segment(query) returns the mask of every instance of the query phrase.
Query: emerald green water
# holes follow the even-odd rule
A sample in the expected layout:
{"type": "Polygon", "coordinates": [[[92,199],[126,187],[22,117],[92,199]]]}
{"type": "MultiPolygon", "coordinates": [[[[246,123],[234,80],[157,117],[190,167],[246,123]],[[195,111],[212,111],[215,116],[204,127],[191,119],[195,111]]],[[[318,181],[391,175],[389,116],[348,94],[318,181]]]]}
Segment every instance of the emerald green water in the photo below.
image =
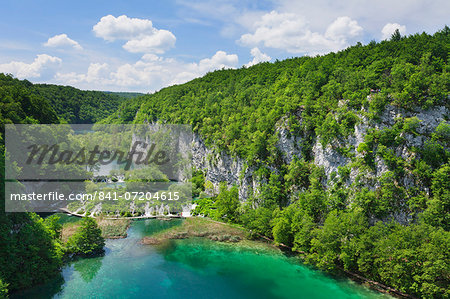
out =
{"type": "Polygon", "coordinates": [[[157,247],[138,244],[142,237],[171,226],[180,224],[182,220],[164,221],[156,220],[134,221],[126,239],[110,240],[106,241],[106,254],[102,257],[78,260],[64,267],[60,276],[48,284],[15,294],[10,298],[259,298],[379,298],[383,296],[373,292],[346,279],[338,280],[331,278],[319,271],[313,270],[303,265],[294,257],[287,257],[273,250],[262,247],[252,248],[219,243],[203,239],[190,239],[173,241],[164,246],[157,247]]]}

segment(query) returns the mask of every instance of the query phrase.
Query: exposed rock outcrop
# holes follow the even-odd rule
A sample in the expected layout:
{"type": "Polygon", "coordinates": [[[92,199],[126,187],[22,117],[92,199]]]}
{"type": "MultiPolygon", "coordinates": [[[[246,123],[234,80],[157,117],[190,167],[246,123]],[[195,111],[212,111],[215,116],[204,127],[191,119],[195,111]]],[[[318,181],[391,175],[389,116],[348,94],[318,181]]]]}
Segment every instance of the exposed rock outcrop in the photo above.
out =
{"type": "MultiPolygon", "coordinates": [[[[356,151],[358,147],[363,141],[368,130],[372,128],[380,130],[392,127],[396,122],[398,118],[406,118],[417,117],[420,121],[416,130],[418,134],[403,134],[404,143],[395,149],[395,154],[404,159],[414,159],[414,154],[410,149],[414,147],[422,147],[429,139],[431,134],[440,123],[448,118],[449,110],[444,106],[435,107],[428,110],[408,111],[392,106],[387,106],[378,120],[370,120],[362,113],[358,113],[360,120],[354,127],[354,133],[342,140],[334,140],[325,147],[320,143],[320,138],[316,138],[312,151],[314,163],[324,169],[328,181],[334,172],[338,174],[338,167],[350,165],[352,159],[335,149],[345,147],[350,149],[350,153],[357,157],[362,155],[356,151]]],[[[226,181],[230,185],[239,185],[240,200],[245,200],[249,194],[249,190],[257,190],[260,182],[254,178],[255,167],[248,167],[245,161],[237,157],[232,157],[225,153],[218,153],[206,147],[200,136],[194,133],[193,142],[193,163],[195,167],[205,170],[207,180],[213,184],[217,193],[219,182],[226,181]]],[[[281,154],[284,163],[289,164],[294,156],[301,157],[302,139],[298,136],[294,136],[289,130],[287,117],[283,117],[277,124],[275,131],[278,137],[277,147],[281,154]]],[[[374,173],[369,174],[369,178],[380,177],[389,170],[382,158],[376,155],[375,160],[376,169],[374,173]]],[[[348,183],[351,184],[359,173],[357,169],[352,169],[348,183]]],[[[405,176],[403,184],[407,187],[412,185],[412,179],[405,176]]],[[[301,114],[295,116],[301,125],[301,114]]],[[[368,186],[373,189],[376,185],[368,186]]]]}
{"type": "Polygon", "coordinates": [[[241,200],[245,200],[248,197],[251,190],[256,190],[258,186],[258,182],[253,177],[254,168],[248,167],[246,162],[242,159],[238,157],[233,157],[226,153],[222,152],[218,153],[212,149],[208,148],[204,143],[202,139],[198,134],[194,133],[193,137],[192,152],[192,164],[198,169],[205,170],[205,179],[213,184],[215,192],[218,192],[220,182],[226,182],[230,185],[235,185],[239,186],[239,196],[241,200]]]}
{"type": "MultiPolygon", "coordinates": [[[[370,128],[380,130],[392,127],[399,118],[406,118],[417,117],[420,121],[416,129],[417,134],[402,134],[404,142],[394,150],[396,155],[406,160],[414,159],[415,154],[410,150],[414,147],[421,148],[429,139],[431,134],[440,123],[449,117],[449,110],[444,106],[434,107],[428,110],[408,111],[392,106],[387,106],[377,120],[369,120],[365,115],[364,110],[358,113],[360,121],[354,126],[354,133],[340,140],[335,139],[324,147],[320,141],[320,136],[316,138],[312,150],[312,157],[315,164],[323,168],[326,176],[325,186],[332,176],[338,176],[338,168],[351,165],[352,159],[348,156],[361,157],[357,150],[359,145],[364,142],[364,138],[370,128]],[[345,155],[337,148],[348,148],[350,154],[345,155]]],[[[186,152],[186,149],[192,149],[192,166],[205,171],[205,180],[211,183],[213,187],[212,193],[218,193],[220,182],[226,182],[230,186],[235,185],[239,186],[239,194],[240,200],[245,201],[252,192],[257,194],[261,181],[255,175],[256,166],[248,166],[244,159],[232,156],[225,152],[219,152],[215,149],[207,146],[199,134],[194,132],[191,136],[193,140],[182,139],[176,144],[177,152],[186,152]]],[[[301,158],[302,152],[302,138],[292,133],[289,127],[288,117],[286,116],[277,121],[275,132],[278,138],[276,146],[280,153],[283,163],[289,164],[295,156],[301,158]]],[[[390,169],[383,160],[376,154],[375,159],[375,172],[366,174],[368,187],[372,189],[376,187],[376,178],[380,177],[390,169]]],[[[346,182],[349,186],[360,174],[358,169],[352,168],[350,174],[350,179],[346,182]]],[[[406,175],[402,184],[407,187],[413,184],[413,180],[406,175]]],[[[301,110],[293,116],[298,125],[302,124],[301,110]]],[[[140,140],[135,135],[133,141],[140,140]]],[[[277,171],[276,166],[272,169],[277,171]]]]}

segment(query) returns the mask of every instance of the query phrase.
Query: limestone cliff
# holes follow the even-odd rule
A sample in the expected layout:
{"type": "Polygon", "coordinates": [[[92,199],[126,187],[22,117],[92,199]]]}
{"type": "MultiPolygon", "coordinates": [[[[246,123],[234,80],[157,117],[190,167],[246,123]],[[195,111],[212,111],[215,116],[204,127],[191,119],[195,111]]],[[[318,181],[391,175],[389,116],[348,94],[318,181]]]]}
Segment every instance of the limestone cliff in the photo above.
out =
{"type": "MultiPolygon", "coordinates": [[[[342,138],[337,138],[325,146],[322,145],[320,136],[315,136],[312,148],[312,158],[314,164],[323,168],[326,178],[324,182],[325,188],[331,184],[331,178],[339,177],[338,168],[346,166],[351,169],[350,177],[346,182],[348,187],[354,182],[357,176],[371,189],[377,188],[378,184],[377,179],[390,169],[379,155],[375,155],[375,170],[363,173],[351,162],[363,155],[357,151],[369,129],[381,130],[392,127],[399,120],[416,117],[419,121],[414,133],[402,133],[401,137],[405,141],[400,145],[394,148],[395,155],[406,160],[414,159],[417,154],[412,149],[421,148],[429,140],[430,136],[441,122],[446,122],[449,116],[449,109],[443,105],[426,110],[408,111],[392,106],[387,106],[381,114],[375,119],[369,119],[365,110],[354,112],[358,115],[359,120],[354,127],[354,133],[342,138]],[[339,149],[346,148],[348,153],[344,154],[339,149]]],[[[245,200],[251,191],[256,192],[260,183],[253,173],[258,167],[247,167],[247,162],[238,157],[232,157],[226,153],[207,148],[199,135],[194,133],[193,142],[193,164],[196,168],[205,170],[205,179],[213,184],[217,192],[219,183],[225,181],[230,185],[239,185],[240,200],[245,200]]],[[[295,156],[302,158],[302,137],[296,135],[289,130],[288,118],[284,117],[277,122],[275,132],[278,137],[277,148],[280,153],[283,163],[289,164],[295,156]]],[[[402,183],[407,188],[413,184],[412,179],[406,173],[402,183]]],[[[300,110],[295,116],[296,122],[301,125],[302,119],[300,110]]],[[[273,170],[277,171],[277,166],[273,166],[273,170]]]]}

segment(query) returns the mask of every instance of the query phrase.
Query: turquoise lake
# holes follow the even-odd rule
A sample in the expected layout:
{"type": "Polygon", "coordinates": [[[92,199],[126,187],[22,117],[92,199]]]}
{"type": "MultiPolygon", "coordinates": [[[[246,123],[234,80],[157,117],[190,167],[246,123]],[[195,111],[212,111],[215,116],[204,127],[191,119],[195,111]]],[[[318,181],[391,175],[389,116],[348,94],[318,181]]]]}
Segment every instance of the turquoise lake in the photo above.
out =
{"type": "Polygon", "coordinates": [[[251,248],[215,242],[205,239],[195,239],[177,240],[161,246],[140,245],[139,241],[142,237],[174,225],[179,225],[182,220],[163,221],[157,220],[141,220],[132,222],[127,239],[107,240],[105,255],[97,258],[81,259],[64,267],[60,276],[47,284],[12,295],[11,298],[259,298],[388,298],[387,296],[376,293],[347,279],[337,279],[303,265],[296,257],[288,257],[276,251],[262,247],[251,248]]]}

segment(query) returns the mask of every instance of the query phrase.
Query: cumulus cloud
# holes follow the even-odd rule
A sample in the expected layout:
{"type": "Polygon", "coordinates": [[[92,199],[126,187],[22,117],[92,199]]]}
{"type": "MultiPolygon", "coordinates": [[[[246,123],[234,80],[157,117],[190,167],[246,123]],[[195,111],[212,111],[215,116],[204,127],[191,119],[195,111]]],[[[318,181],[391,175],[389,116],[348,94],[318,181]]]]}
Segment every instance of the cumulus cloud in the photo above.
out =
{"type": "Polygon", "coordinates": [[[197,64],[193,63],[193,67],[197,72],[204,73],[218,69],[227,68],[233,68],[237,66],[238,62],[238,56],[235,54],[228,54],[223,51],[217,51],[211,58],[207,58],[203,59],[197,64]]]}
{"type": "Polygon", "coordinates": [[[363,28],[359,26],[357,22],[346,16],[342,17],[338,17],[333,23],[329,25],[325,33],[325,37],[335,40],[341,40],[345,41],[349,38],[353,38],[358,36],[362,34],[363,28]]]}
{"type": "Polygon", "coordinates": [[[361,35],[363,29],[357,22],[346,16],[339,17],[329,25],[324,34],[311,31],[306,21],[301,17],[292,13],[280,13],[276,11],[271,12],[263,15],[254,25],[254,32],[242,35],[239,42],[246,46],[254,46],[261,44],[266,47],[284,50],[291,53],[299,53],[312,55],[335,51],[345,48],[351,39],[355,38],[361,35]]]}
{"type": "Polygon", "coordinates": [[[121,90],[125,89],[139,91],[154,91],[166,86],[183,83],[203,75],[208,72],[218,69],[227,68],[234,68],[238,66],[238,56],[235,54],[228,54],[223,51],[217,51],[212,57],[203,59],[198,62],[190,63],[185,63],[172,58],[163,58],[151,53],[143,55],[142,58],[133,64],[129,63],[123,64],[113,69],[109,66],[105,64],[91,64],[86,74],[68,73],[57,73],[56,78],[57,83],[75,85],[82,88],[88,86],[106,90],[121,90]]]}
{"type": "Polygon", "coordinates": [[[426,31],[425,32],[432,33],[443,28],[448,22],[448,13],[450,10],[450,1],[446,0],[410,0],[406,1],[402,0],[349,0],[345,1],[325,0],[303,1],[281,0],[277,0],[274,9],[283,12],[288,12],[303,15],[307,18],[311,28],[317,31],[325,29],[325,24],[330,23],[339,16],[348,16],[355,20],[364,28],[364,33],[367,42],[372,39],[381,37],[380,30],[386,23],[395,21],[400,24],[406,25],[409,33],[426,31]]]}
{"type": "Polygon", "coordinates": [[[238,56],[235,54],[228,54],[223,51],[218,51],[210,58],[201,59],[198,63],[185,63],[169,58],[164,58],[149,54],[144,55],[141,60],[133,64],[126,64],[119,67],[116,72],[111,75],[115,83],[122,86],[143,86],[147,85],[149,89],[156,90],[164,86],[184,83],[197,77],[199,77],[210,71],[225,68],[235,68],[238,64],[238,56]]]}
{"type": "Polygon", "coordinates": [[[128,41],[123,47],[126,50],[133,53],[142,53],[149,52],[156,53],[160,54],[173,47],[175,43],[175,37],[170,31],[164,30],[158,30],[154,35],[146,36],[141,39],[133,39],[128,41]]]}
{"type": "Polygon", "coordinates": [[[130,18],[125,15],[122,15],[117,18],[111,15],[103,16],[98,23],[94,25],[93,30],[97,37],[100,37],[108,41],[123,40],[132,39],[145,36],[149,34],[152,34],[154,29],[151,21],[146,19],[130,18]]]}
{"type": "Polygon", "coordinates": [[[80,44],[74,40],[70,39],[66,34],[59,34],[61,35],[56,35],[48,39],[48,40],[44,45],[44,46],[51,47],[73,47],[73,48],[78,50],[82,50],[82,48],[80,44]]]}
{"type": "Polygon", "coordinates": [[[130,18],[125,15],[115,17],[111,15],[108,15],[101,18],[99,22],[92,28],[96,36],[102,38],[107,41],[124,40],[128,41],[122,46],[126,50],[133,53],[162,53],[175,46],[176,38],[169,30],[158,29],[154,28],[151,20],[135,18],[130,18]]]}
{"type": "Polygon", "coordinates": [[[253,59],[253,60],[246,64],[244,65],[247,67],[249,67],[262,62],[270,61],[271,59],[271,57],[266,54],[261,52],[259,49],[260,48],[254,47],[256,48],[251,49],[250,54],[252,55],[253,59]]]}
{"type": "Polygon", "coordinates": [[[169,85],[178,84],[184,83],[197,77],[200,77],[208,72],[220,69],[236,68],[238,65],[238,56],[235,54],[228,54],[223,51],[218,51],[210,58],[206,58],[201,60],[197,63],[193,63],[185,64],[179,67],[177,72],[175,73],[176,75],[170,78],[169,85]]]}
{"type": "Polygon", "coordinates": [[[382,40],[389,39],[395,31],[397,28],[401,34],[404,35],[406,32],[406,26],[398,24],[399,23],[387,23],[383,28],[381,32],[382,32],[382,40]]]}
{"type": "Polygon", "coordinates": [[[62,61],[60,58],[52,56],[45,54],[41,54],[36,57],[32,63],[27,63],[19,61],[13,61],[9,63],[4,64],[0,64],[0,72],[6,73],[10,73],[21,79],[28,78],[37,78],[41,77],[46,73],[54,71],[56,67],[60,65],[62,61]]]}
{"type": "Polygon", "coordinates": [[[103,81],[108,84],[109,84],[108,80],[104,80],[109,76],[109,68],[108,64],[104,63],[103,64],[97,63],[91,63],[89,66],[86,74],[78,74],[74,72],[66,73],[62,73],[58,72],[54,77],[59,81],[69,85],[76,85],[80,83],[95,83],[99,81],[103,81]]]}

